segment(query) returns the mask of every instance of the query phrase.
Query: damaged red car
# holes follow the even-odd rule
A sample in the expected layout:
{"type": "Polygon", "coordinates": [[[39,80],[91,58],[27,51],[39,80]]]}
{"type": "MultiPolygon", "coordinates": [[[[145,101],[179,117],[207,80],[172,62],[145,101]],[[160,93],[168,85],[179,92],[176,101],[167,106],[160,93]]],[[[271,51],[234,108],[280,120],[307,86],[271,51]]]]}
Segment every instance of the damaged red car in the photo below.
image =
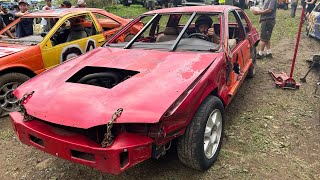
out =
{"type": "Polygon", "coordinates": [[[255,73],[256,51],[259,35],[247,16],[241,9],[231,6],[203,6],[201,7],[186,7],[172,8],[150,11],[133,20],[112,37],[103,47],[98,48],[43,73],[23,84],[13,92],[18,99],[21,112],[14,112],[10,114],[14,129],[20,140],[25,144],[33,146],[52,155],[95,168],[105,173],[118,174],[133,166],[150,158],[158,158],[164,155],[173,142],[177,142],[177,154],[182,163],[197,170],[208,170],[217,159],[221,148],[224,128],[224,111],[246,77],[253,77],[255,73]],[[119,42],[118,39],[137,23],[143,22],[144,26],[129,42],[119,42]]]}

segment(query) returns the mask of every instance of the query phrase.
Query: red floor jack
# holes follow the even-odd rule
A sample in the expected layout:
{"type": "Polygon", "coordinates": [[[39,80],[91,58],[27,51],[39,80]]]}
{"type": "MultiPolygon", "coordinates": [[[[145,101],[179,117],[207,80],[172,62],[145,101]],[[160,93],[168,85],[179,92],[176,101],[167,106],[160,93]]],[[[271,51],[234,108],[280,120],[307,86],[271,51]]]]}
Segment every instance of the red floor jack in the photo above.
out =
{"type": "Polygon", "coordinates": [[[298,28],[298,33],[295,46],[294,55],[292,61],[292,63],[290,75],[289,77],[283,72],[279,74],[275,74],[274,72],[269,71],[272,77],[275,81],[276,86],[280,87],[283,89],[292,89],[294,90],[299,88],[300,86],[300,84],[296,83],[296,82],[292,77],[295,64],[298,47],[300,39],[301,30],[303,22],[304,16],[304,9],[303,7],[300,19],[299,30],[298,28]]]}

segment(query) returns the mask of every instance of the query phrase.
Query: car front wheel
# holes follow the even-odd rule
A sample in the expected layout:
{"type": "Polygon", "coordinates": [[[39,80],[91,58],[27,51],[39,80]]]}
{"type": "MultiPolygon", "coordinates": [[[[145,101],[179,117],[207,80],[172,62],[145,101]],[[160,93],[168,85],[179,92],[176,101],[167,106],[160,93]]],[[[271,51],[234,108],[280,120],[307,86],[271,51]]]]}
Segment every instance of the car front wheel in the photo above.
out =
{"type": "Polygon", "coordinates": [[[199,170],[206,170],[210,168],[216,161],[220,151],[222,143],[224,126],[224,109],[223,104],[219,98],[215,96],[208,96],[202,103],[199,107],[192,120],[188,126],[184,135],[178,139],[178,156],[181,162],[187,166],[199,170]]]}
{"type": "Polygon", "coordinates": [[[17,87],[29,79],[30,79],[30,77],[26,75],[19,73],[9,73],[2,76],[1,75],[0,90],[0,108],[5,111],[9,112],[18,111],[19,109],[18,104],[18,100],[12,93],[17,87]]]}

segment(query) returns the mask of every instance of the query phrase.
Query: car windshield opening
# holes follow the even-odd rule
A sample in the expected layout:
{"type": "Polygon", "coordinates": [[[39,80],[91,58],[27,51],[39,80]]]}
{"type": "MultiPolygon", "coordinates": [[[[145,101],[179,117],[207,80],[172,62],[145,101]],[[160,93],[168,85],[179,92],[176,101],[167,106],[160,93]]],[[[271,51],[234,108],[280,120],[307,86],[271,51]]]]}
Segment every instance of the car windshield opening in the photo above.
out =
{"type": "Polygon", "coordinates": [[[129,49],[154,49],[168,51],[216,51],[220,49],[220,34],[221,14],[217,13],[197,13],[177,13],[163,14],[145,15],[140,17],[128,26],[122,31],[115,35],[105,46],[129,49]],[[131,39],[127,39],[127,42],[119,42],[116,37],[126,36],[131,28],[138,23],[145,25],[136,35],[131,37],[131,39]]]}

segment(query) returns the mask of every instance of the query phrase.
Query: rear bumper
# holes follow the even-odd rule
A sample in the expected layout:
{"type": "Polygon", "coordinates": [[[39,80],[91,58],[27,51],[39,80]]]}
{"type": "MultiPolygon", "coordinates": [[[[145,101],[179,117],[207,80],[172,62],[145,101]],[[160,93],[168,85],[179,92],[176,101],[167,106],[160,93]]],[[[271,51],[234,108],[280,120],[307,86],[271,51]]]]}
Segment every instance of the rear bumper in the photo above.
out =
{"type": "Polygon", "coordinates": [[[129,133],[123,133],[117,136],[111,146],[106,148],[101,148],[101,145],[85,137],[85,136],[74,133],[58,128],[49,125],[40,121],[34,120],[24,122],[21,114],[17,112],[12,112],[10,115],[14,130],[22,143],[33,146],[41,150],[58,157],[77,163],[83,164],[97,169],[104,173],[119,174],[130,167],[151,157],[152,144],[153,140],[151,138],[140,135],[129,133]]]}

